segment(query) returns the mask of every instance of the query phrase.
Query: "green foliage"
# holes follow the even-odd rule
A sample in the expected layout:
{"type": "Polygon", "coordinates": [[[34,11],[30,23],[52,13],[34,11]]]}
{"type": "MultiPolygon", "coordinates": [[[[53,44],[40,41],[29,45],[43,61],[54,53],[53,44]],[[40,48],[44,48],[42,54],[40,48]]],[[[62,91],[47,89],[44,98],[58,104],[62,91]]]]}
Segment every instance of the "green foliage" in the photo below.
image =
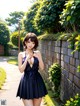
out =
{"type": "Polygon", "coordinates": [[[77,68],[77,72],[80,72],[80,64],[77,68]]]}
{"type": "Polygon", "coordinates": [[[54,87],[55,91],[58,91],[59,89],[61,77],[61,68],[59,64],[57,63],[53,63],[55,64],[51,65],[51,68],[50,66],[48,73],[49,71],[49,78],[52,83],[54,83],[54,86],[55,88],[54,87]]]}
{"type": "Polygon", "coordinates": [[[76,40],[75,44],[76,46],[75,50],[79,51],[80,53],[80,34],[75,38],[76,40]]]}
{"type": "Polygon", "coordinates": [[[73,50],[72,54],[73,53],[77,51],[80,51],[80,34],[78,32],[74,32],[72,33],[62,33],[59,35],[58,40],[67,40],[69,42],[69,46],[68,47],[72,50],[73,50]]]}
{"type": "Polygon", "coordinates": [[[69,44],[69,48],[73,50],[75,49],[75,39],[78,33],[77,32],[73,32],[75,33],[72,33],[70,37],[68,38],[69,44]]]}
{"type": "Polygon", "coordinates": [[[24,27],[27,32],[33,32],[38,35],[40,34],[40,31],[35,28],[34,25],[33,20],[34,22],[34,18],[38,9],[40,5],[40,2],[35,2],[26,14],[26,19],[23,20],[24,27]]]}
{"type": "Polygon", "coordinates": [[[77,51],[79,51],[80,53],[80,34],[79,36],[78,32],[74,32],[74,34],[73,32],[69,38],[68,37],[69,44],[69,48],[73,50],[72,54],[73,53],[77,51]]]}
{"type": "Polygon", "coordinates": [[[11,36],[11,40],[14,45],[17,46],[18,46],[18,39],[19,35],[18,32],[13,32],[11,36]]]}
{"type": "MultiPolygon", "coordinates": [[[[18,47],[18,45],[19,33],[18,31],[14,32],[13,32],[11,36],[11,41],[13,44],[14,45],[18,47]]],[[[20,45],[22,48],[22,43],[24,35],[25,37],[24,33],[25,35],[24,31],[20,31],[20,45]]]]}
{"type": "Polygon", "coordinates": [[[62,0],[43,0],[41,3],[40,8],[39,8],[35,17],[34,21],[36,28],[37,28],[42,31],[52,32],[56,32],[61,31],[61,26],[59,22],[59,15],[60,15],[62,11],[64,6],[65,0],[60,1],[62,0]]]}
{"type": "Polygon", "coordinates": [[[8,45],[9,49],[14,49],[18,50],[18,47],[16,46],[10,41],[9,43],[8,41],[8,45]]]}
{"type": "Polygon", "coordinates": [[[77,31],[75,30],[80,31],[80,16],[79,18],[80,12],[80,0],[68,0],[65,4],[65,9],[63,9],[63,11],[61,15],[60,16],[61,21],[59,22],[65,27],[65,31],[67,28],[68,33],[70,31],[77,31]]]}
{"type": "Polygon", "coordinates": [[[63,106],[80,106],[80,98],[79,94],[77,94],[73,97],[75,98],[70,98],[70,100],[67,100],[66,104],[63,106]]]}
{"type": "Polygon", "coordinates": [[[6,77],[6,73],[4,69],[0,67],[0,90],[2,86],[5,81],[6,77]]]}
{"type": "MultiPolygon", "coordinates": [[[[18,27],[19,25],[18,25],[20,20],[23,18],[24,14],[24,12],[20,11],[21,12],[14,11],[16,12],[12,12],[8,15],[10,16],[6,19],[5,19],[8,25],[10,26],[14,26],[16,31],[17,29],[18,31],[18,27]]],[[[20,28],[21,30],[22,24],[22,23],[20,23],[20,28]]]]}
{"type": "Polygon", "coordinates": [[[9,41],[9,34],[10,36],[9,30],[6,24],[1,21],[0,22],[0,44],[2,45],[6,45],[9,41]]]}
{"type": "Polygon", "coordinates": [[[54,34],[52,33],[46,34],[48,33],[44,33],[43,35],[38,36],[38,39],[41,40],[57,40],[61,34],[61,33],[54,34]]]}

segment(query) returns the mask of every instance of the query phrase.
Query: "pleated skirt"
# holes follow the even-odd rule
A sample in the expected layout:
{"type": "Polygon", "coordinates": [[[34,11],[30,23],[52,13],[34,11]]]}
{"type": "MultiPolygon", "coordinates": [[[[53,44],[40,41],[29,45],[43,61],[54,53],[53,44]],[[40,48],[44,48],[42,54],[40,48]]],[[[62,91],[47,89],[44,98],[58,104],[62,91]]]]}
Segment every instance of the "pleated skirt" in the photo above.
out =
{"type": "Polygon", "coordinates": [[[24,99],[31,99],[40,98],[44,96],[48,93],[44,82],[39,72],[38,72],[36,76],[34,77],[30,77],[27,75],[23,75],[20,81],[18,88],[16,97],[19,96],[20,98],[21,100],[21,98],[24,99]]]}

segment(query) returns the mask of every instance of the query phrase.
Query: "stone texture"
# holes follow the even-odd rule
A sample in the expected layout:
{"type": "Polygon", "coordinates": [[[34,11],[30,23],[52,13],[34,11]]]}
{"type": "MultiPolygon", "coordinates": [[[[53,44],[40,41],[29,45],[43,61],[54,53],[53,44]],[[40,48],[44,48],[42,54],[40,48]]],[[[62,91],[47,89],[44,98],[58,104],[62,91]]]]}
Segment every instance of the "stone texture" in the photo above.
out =
{"type": "Polygon", "coordinates": [[[68,63],[69,65],[69,56],[65,55],[64,58],[64,62],[68,63]]]}
{"type": "Polygon", "coordinates": [[[9,50],[9,55],[13,56],[17,56],[18,54],[18,50],[14,50],[16,49],[12,50],[9,50]]]}
{"type": "Polygon", "coordinates": [[[66,54],[67,56],[68,52],[67,48],[61,48],[61,52],[62,54],[66,54]]]}
{"type": "Polygon", "coordinates": [[[60,47],[55,47],[55,52],[60,53],[60,47]]]}
{"type": "Polygon", "coordinates": [[[72,83],[74,80],[73,81],[74,75],[71,73],[69,73],[69,78],[72,83]]]}
{"type": "Polygon", "coordinates": [[[64,78],[68,78],[69,74],[70,73],[66,70],[62,70],[62,74],[66,77],[64,78]]]}
{"type": "Polygon", "coordinates": [[[80,88],[80,79],[78,77],[74,76],[74,82],[76,86],[80,88]]]}
{"type": "Polygon", "coordinates": [[[80,58],[78,56],[78,52],[77,50],[74,54],[74,58],[78,58],[76,59],[80,58]]]}
{"type": "Polygon", "coordinates": [[[60,54],[58,53],[57,52],[56,57],[59,61],[60,59],[60,54]]]}
{"type": "Polygon", "coordinates": [[[79,53],[79,61],[80,59],[80,51],[79,53]]]}
{"type": "Polygon", "coordinates": [[[78,88],[74,83],[74,90],[73,95],[75,96],[78,92],[80,95],[80,88],[78,88]]]}
{"type": "Polygon", "coordinates": [[[62,53],[61,55],[61,60],[65,59],[64,58],[64,55],[62,53]]]}
{"type": "Polygon", "coordinates": [[[61,65],[64,69],[64,61],[61,61],[61,65]]]}
{"type": "Polygon", "coordinates": [[[80,80],[80,72],[77,72],[77,68],[75,68],[75,74],[80,80]]]}
{"type": "Polygon", "coordinates": [[[68,49],[68,56],[69,56],[73,57],[72,50],[70,49],[68,49]]]}
{"type": "Polygon", "coordinates": [[[67,42],[63,41],[62,42],[62,46],[63,48],[67,48],[68,44],[67,42]]]}
{"type": "Polygon", "coordinates": [[[80,63],[79,59],[76,59],[76,68],[79,64],[80,66],[80,64],[79,61],[80,63]]]}
{"type": "Polygon", "coordinates": [[[64,63],[64,66],[65,70],[69,71],[70,69],[70,64],[66,63],[64,63]]]}
{"type": "Polygon", "coordinates": [[[48,77],[48,70],[50,66],[54,63],[56,63],[56,62],[60,64],[62,69],[61,85],[61,89],[60,96],[61,100],[64,101],[67,99],[68,99],[77,93],[80,92],[80,72],[77,72],[77,66],[80,65],[80,52],[74,52],[76,53],[72,54],[71,55],[72,51],[69,47],[68,48],[69,42],[65,41],[62,41],[62,47],[61,45],[61,41],[42,41],[41,40],[39,49],[41,50],[43,59],[44,59],[45,65],[45,71],[46,69],[45,73],[46,73],[48,77]]]}
{"type": "Polygon", "coordinates": [[[71,57],[70,58],[70,64],[74,66],[75,64],[75,58],[71,57]]]}
{"type": "Polygon", "coordinates": [[[75,74],[75,67],[71,65],[70,66],[70,72],[73,74],[75,74]]]}

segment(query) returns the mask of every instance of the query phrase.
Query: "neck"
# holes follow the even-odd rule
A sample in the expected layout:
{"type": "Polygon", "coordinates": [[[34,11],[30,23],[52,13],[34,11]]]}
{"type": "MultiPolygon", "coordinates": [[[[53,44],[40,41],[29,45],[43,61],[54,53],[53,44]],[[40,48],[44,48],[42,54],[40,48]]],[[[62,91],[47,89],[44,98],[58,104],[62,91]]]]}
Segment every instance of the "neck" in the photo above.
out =
{"type": "Polygon", "coordinates": [[[29,53],[33,53],[33,50],[26,49],[26,52],[29,53]]]}

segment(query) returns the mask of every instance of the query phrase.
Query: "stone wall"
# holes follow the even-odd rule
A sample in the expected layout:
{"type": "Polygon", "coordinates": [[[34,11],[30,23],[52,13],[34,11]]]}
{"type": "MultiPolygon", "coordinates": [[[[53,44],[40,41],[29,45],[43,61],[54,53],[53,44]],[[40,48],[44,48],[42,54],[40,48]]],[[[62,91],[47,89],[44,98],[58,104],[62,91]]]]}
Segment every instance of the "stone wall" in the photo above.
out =
{"type": "Polygon", "coordinates": [[[39,50],[41,51],[43,60],[45,64],[45,78],[49,77],[48,76],[48,70],[51,65],[56,62],[60,64],[62,67],[62,71],[61,86],[61,90],[60,95],[62,96],[60,96],[62,101],[66,101],[64,100],[68,99],[73,96],[77,93],[80,93],[80,73],[75,70],[77,70],[77,66],[80,65],[80,52],[77,52],[77,51],[73,54],[71,54],[72,50],[68,48],[69,43],[66,41],[39,41],[39,50]]]}
{"type": "Polygon", "coordinates": [[[18,50],[12,49],[10,50],[9,51],[9,55],[14,56],[18,56],[18,50]]]}

